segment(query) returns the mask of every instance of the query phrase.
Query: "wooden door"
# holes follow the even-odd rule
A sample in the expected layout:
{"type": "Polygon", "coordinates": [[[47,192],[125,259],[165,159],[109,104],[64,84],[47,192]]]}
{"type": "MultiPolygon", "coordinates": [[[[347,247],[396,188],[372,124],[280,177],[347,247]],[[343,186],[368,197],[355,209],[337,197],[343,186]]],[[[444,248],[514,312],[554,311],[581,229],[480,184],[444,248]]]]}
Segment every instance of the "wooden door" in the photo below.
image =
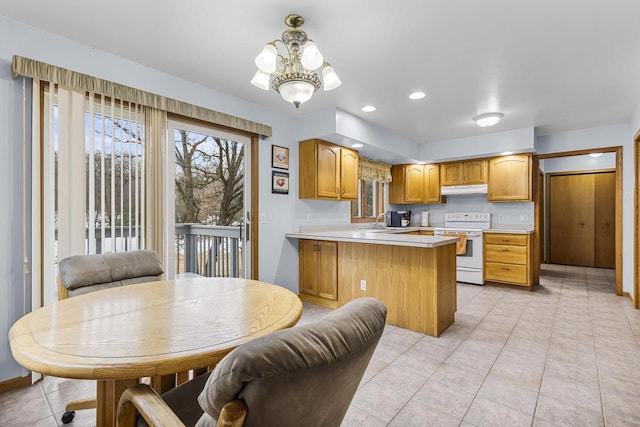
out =
{"type": "Polygon", "coordinates": [[[321,241],[316,242],[317,248],[316,256],[317,262],[317,281],[318,285],[317,290],[317,296],[333,300],[337,300],[337,242],[321,241]]]}
{"type": "Polygon", "coordinates": [[[467,161],[462,163],[462,173],[463,177],[462,184],[483,184],[487,182],[487,160],[476,160],[474,161],[467,161]]]}
{"type": "Polygon", "coordinates": [[[340,199],[351,199],[356,200],[358,196],[358,178],[359,174],[358,167],[358,153],[352,150],[341,148],[340,180],[341,190],[340,199]]]}
{"type": "Polygon", "coordinates": [[[339,194],[339,188],[340,172],[339,168],[340,162],[340,148],[332,145],[324,144],[318,141],[317,152],[317,196],[320,197],[337,199],[339,194]]]}
{"type": "Polygon", "coordinates": [[[549,208],[550,263],[583,266],[594,266],[595,262],[595,178],[593,174],[578,174],[576,175],[552,175],[549,179],[549,208]]]}
{"type": "Polygon", "coordinates": [[[531,200],[531,184],[530,155],[525,154],[523,155],[513,155],[500,157],[489,160],[488,201],[524,201],[531,200]]]}
{"type": "Polygon", "coordinates": [[[422,165],[405,165],[405,202],[410,203],[422,203],[423,199],[423,169],[422,165]]]}
{"type": "Polygon", "coordinates": [[[439,165],[435,164],[429,165],[424,165],[423,172],[424,181],[423,190],[423,202],[432,203],[440,203],[441,201],[440,170],[439,165]]]}
{"type": "Polygon", "coordinates": [[[317,241],[311,240],[307,240],[299,239],[299,256],[300,260],[299,267],[299,283],[300,293],[318,296],[317,275],[316,248],[317,241]]]}
{"type": "Polygon", "coordinates": [[[615,268],[615,180],[616,176],[615,172],[607,172],[595,174],[595,267],[606,268],[615,268]]]}
{"type": "Polygon", "coordinates": [[[457,185],[461,183],[461,178],[462,174],[461,167],[461,163],[447,163],[441,165],[440,177],[442,185],[457,185]]]}

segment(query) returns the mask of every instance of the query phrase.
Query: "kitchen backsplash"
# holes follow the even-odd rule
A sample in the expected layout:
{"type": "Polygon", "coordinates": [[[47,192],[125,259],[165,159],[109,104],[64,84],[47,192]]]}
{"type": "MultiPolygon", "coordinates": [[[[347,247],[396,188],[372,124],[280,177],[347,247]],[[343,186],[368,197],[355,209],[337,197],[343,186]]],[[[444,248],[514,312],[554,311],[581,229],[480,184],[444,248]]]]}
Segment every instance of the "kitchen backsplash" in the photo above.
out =
{"type": "Polygon", "coordinates": [[[389,205],[388,210],[412,210],[412,216],[411,225],[420,225],[422,212],[426,209],[429,213],[429,224],[442,225],[444,222],[444,214],[450,212],[487,212],[491,213],[491,224],[529,225],[533,225],[534,202],[522,202],[488,203],[486,194],[478,194],[476,195],[451,195],[447,196],[446,203],[439,205],[435,204],[405,205],[389,205]]]}

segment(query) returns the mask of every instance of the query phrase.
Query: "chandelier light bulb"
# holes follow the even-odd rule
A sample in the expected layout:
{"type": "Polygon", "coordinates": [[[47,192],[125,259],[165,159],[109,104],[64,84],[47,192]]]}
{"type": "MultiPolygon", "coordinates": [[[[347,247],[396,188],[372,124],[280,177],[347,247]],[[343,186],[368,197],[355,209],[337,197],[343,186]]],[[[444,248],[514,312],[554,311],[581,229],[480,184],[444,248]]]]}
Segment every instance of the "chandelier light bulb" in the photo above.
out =
{"type": "Polygon", "coordinates": [[[302,65],[309,70],[314,70],[318,68],[323,65],[324,59],[317,46],[313,41],[307,41],[304,45],[302,53],[301,62],[302,65]]]}
{"type": "Polygon", "coordinates": [[[260,70],[258,70],[254,76],[251,81],[252,84],[260,89],[267,91],[269,90],[269,88],[270,74],[265,73],[260,70]]]}
{"type": "Polygon", "coordinates": [[[277,64],[277,50],[275,46],[271,44],[267,44],[260,53],[255,59],[255,64],[262,73],[271,74],[275,72],[277,64]]]}
{"type": "Polygon", "coordinates": [[[315,89],[313,85],[305,81],[290,81],[280,85],[278,89],[281,96],[284,100],[293,104],[297,109],[302,104],[310,99],[315,91],[315,89]]]}
{"type": "Polygon", "coordinates": [[[322,73],[324,90],[329,91],[334,89],[340,86],[342,82],[341,81],[335,72],[334,68],[328,64],[323,67],[322,73]]]}
{"type": "Polygon", "coordinates": [[[500,120],[503,116],[503,113],[494,112],[492,113],[487,113],[478,115],[472,118],[477,124],[477,125],[481,127],[488,127],[496,125],[500,120]]]}

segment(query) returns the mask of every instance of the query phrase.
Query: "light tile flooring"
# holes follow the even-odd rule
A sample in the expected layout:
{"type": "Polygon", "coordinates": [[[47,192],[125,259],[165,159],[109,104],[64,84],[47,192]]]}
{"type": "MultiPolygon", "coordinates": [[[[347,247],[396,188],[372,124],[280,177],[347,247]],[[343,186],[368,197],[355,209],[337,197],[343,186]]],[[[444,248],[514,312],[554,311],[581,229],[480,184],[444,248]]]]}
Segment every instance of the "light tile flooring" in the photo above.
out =
{"type": "MultiPolygon", "coordinates": [[[[629,299],[614,296],[614,275],[612,270],[543,265],[541,284],[534,292],[499,287],[458,284],[458,309],[455,323],[439,339],[392,326],[387,327],[343,423],[346,427],[409,426],[640,426],[640,312],[632,309],[629,299]]],[[[90,396],[94,390],[93,382],[49,378],[36,385],[0,395],[0,426],[56,426],[67,400],[90,396]]],[[[301,323],[312,321],[328,311],[324,308],[306,304],[301,323]]],[[[94,410],[78,412],[72,426],[93,426],[94,410]]]]}

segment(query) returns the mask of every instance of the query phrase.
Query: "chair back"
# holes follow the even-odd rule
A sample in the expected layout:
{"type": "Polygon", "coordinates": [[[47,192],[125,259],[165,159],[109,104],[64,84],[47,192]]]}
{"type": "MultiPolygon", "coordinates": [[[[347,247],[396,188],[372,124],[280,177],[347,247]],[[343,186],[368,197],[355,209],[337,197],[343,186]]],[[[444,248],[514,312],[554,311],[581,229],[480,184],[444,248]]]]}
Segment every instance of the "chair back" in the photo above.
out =
{"type": "Polygon", "coordinates": [[[133,250],[132,251],[90,255],[75,255],[60,260],[58,264],[58,287],[59,299],[64,299],[68,297],[104,289],[138,283],[161,280],[164,272],[159,257],[153,250],[133,250]]]}
{"type": "Polygon", "coordinates": [[[220,362],[210,376],[198,400],[204,412],[197,425],[215,425],[224,405],[236,399],[242,399],[248,408],[244,427],[339,426],[346,413],[384,329],[387,310],[383,303],[373,298],[359,298],[326,315],[319,321],[272,333],[236,348],[220,362]]]}

